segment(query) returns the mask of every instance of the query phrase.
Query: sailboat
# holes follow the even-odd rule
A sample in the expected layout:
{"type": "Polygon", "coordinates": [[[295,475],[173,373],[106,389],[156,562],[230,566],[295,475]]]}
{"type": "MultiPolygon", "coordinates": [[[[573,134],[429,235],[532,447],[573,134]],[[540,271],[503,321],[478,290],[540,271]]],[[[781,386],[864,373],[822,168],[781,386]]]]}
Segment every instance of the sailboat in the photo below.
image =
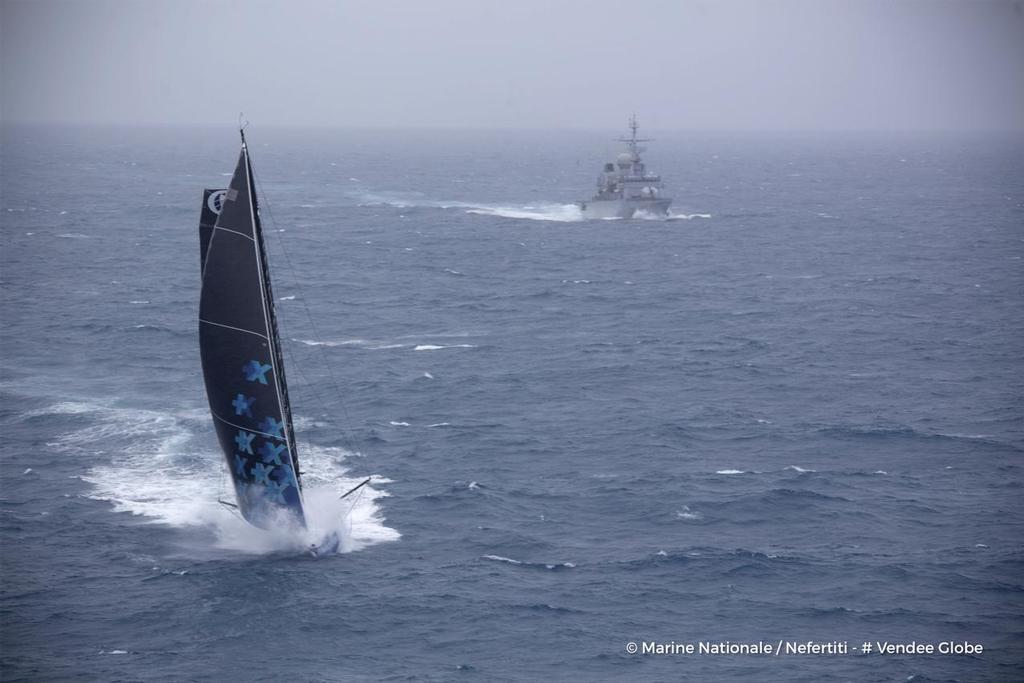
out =
{"type": "MultiPolygon", "coordinates": [[[[199,342],[203,374],[213,422],[233,485],[237,503],[220,501],[238,512],[248,523],[263,529],[305,531],[308,527],[300,468],[268,263],[249,153],[243,128],[241,135],[241,150],[228,189],[204,189],[200,223],[200,249],[202,281],[199,310],[199,342]]],[[[336,531],[309,547],[314,555],[336,549],[340,541],[336,531]]]]}

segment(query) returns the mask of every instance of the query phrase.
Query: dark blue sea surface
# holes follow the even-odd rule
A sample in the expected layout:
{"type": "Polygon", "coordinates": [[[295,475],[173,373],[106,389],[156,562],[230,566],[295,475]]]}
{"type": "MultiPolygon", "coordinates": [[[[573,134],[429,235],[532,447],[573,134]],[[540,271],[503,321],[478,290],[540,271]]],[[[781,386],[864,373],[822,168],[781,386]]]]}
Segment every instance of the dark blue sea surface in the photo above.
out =
{"type": "Polygon", "coordinates": [[[313,560],[290,539],[255,533],[215,502],[230,491],[208,412],[197,351],[198,219],[202,188],[225,186],[239,150],[233,130],[4,127],[2,143],[2,414],[2,590],[0,656],[2,680],[199,681],[1024,681],[1024,140],[1003,136],[932,134],[656,134],[645,159],[675,199],[669,220],[582,221],[572,202],[588,197],[601,164],[620,150],[609,132],[301,131],[256,127],[249,130],[308,494],[329,499],[369,475],[374,483],[347,507],[345,553],[313,560]],[[648,655],[627,653],[627,643],[769,642],[848,641],[849,655],[648,655]],[[881,655],[856,652],[864,641],[981,643],[981,655],[881,655]]]}

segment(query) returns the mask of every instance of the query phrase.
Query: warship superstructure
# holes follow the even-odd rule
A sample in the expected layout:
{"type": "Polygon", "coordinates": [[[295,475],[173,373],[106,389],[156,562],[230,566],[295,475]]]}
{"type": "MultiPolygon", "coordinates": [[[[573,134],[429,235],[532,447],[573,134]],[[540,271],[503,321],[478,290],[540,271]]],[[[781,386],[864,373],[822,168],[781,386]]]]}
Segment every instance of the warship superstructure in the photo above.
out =
{"type": "Polygon", "coordinates": [[[598,192],[589,200],[577,203],[586,219],[614,218],[632,218],[638,214],[666,216],[672,200],[664,195],[660,176],[648,173],[639,153],[646,150],[638,145],[651,140],[637,137],[638,125],[635,115],[630,119],[631,137],[619,139],[626,144],[626,151],[620,154],[614,163],[607,163],[597,181],[598,192]]]}

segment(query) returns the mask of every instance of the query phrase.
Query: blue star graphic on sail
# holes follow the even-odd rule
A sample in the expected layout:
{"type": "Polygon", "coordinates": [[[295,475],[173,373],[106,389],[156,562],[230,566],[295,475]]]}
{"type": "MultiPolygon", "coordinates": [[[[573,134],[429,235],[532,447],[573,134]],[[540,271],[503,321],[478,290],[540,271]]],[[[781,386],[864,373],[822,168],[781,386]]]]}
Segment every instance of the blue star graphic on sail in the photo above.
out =
{"type": "Polygon", "coordinates": [[[255,397],[247,397],[240,392],[232,402],[232,405],[235,409],[235,414],[238,416],[244,415],[252,418],[251,408],[256,399],[255,397]]]}
{"type": "Polygon", "coordinates": [[[270,416],[268,416],[260,423],[259,428],[261,432],[268,434],[275,438],[282,439],[284,438],[283,431],[284,424],[270,416]]]}
{"type": "Polygon", "coordinates": [[[265,485],[269,485],[270,481],[270,476],[275,468],[272,466],[268,467],[261,463],[256,463],[253,468],[253,475],[255,483],[265,485]]]}
{"type": "Polygon", "coordinates": [[[285,444],[275,445],[268,441],[264,441],[260,447],[259,452],[262,457],[263,462],[268,464],[273,463],[279,466],[284,464],[281,459],[281,455],[285,450],[285,444]]]}
{"type": "Polygon", "coordinates": [[[256,360],[250,360],[242,369],[245,374],[247,380],[251,382],[259,382],[260,384],[267,385],[266,373],[272,369],[272,366],[263,364],[256,360]]]}
{"type": "Polygon", "coordinates": [[[243,477],[243,478],[247,476],[246,467],[247,461],[243,458],[237,454],[234,454],[235,466],[235,470],[238,477],[243,477]]]}
{"type": "Polygon", "coordinates": [[[275,482],[271,480],[267,482],[266,493],[272,501],[285,505],[286,501],[284,497],[284,491],[288,488],[289,484],[285,483],[275,482]]]}
{"type": "Polygon", "coordinates": [[[253,454],[252,446],[252,442],[256,435],[251,433],[240,430],[235,438],[235,442],[239,450],[249,454],[253,454]]]}
{"type": "Polygon", "coordinates": [[[287,465],[278,468],[278,482],[286,486],[297,485],[292,468],[287,465]]]}

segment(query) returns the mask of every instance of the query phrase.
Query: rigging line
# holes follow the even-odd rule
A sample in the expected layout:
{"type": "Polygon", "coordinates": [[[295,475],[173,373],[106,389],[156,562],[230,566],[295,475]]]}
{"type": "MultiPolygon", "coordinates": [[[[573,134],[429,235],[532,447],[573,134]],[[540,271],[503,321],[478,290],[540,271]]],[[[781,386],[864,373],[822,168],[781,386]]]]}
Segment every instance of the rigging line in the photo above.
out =
{"type": "Polygon", "coordinates": [[[360,487],[356,494],[355,498],[353,499],[345,516],[346,520],[348,520],[351,526],[351,515],[357,504],[361,501],[366,489],[360,485],[360,487]]]}
{"type": "MultiPolygon", "coordinates": [[[[322,363],[326,368],[334,391],[337,396],[344,420],[344,424],[340,426],[342,439],[348,449],[353,453],[357,453],[358,449],[345,424],[351,424],[351,420],[338,382],[324,350],[321,336],[309,308],[304,290],[299,281],[297,272],[284,245],[284,239],[277,233],[276,226],[271,207],[266,202],[266,195],[258,178],[257,182],[267,208],[268,221],[274,228],[273,232],[277,235],[276,239],[300,294],[300,298],[307,318],[312,328],[322,363]]],[[[305,375],[291,350],[286,350],[294,365],[312,390],[313,385],[305,375]]],[[[326,415],[330,415],[325,402],[315,390],[313,390],[326,415]]]]}
{"type": "Polygon", "coordinates": [[[284,245],[284,240],[277,231],[277,223],[273,216],[272,208],[258,176],[253,175],[263,200],[262,205],[266,208],[268,221],[273,230],[288,268],[295,280],[295,285],[300,293],[300,298],[308,320],[314,333],[321,359],[328,372],[329,377],[338,399],[345,423],[340,428],[343,441],[352,453],[358,453],[356,445],[345,424],[352,424],[339,384],[325,353],[321,335],[309,308],[305,292],[299,281],[297,272],[284,245]]]}
{"type": "MultiPolygon", "coordinates": [[[[283,350],[289,360],[290,367],[294,369],[301,378],[305,386],[319,405],[325,416],[330,416],[330,412],[324,395],[316,389],[315,383],[311,381],[310,377],[303,368],[304,364],[300,363],[297,355],[288,344],[283,344],[283,350]]],[[[343,441],[347,449],[354,454],[358,452],[356,445],[342,424],[339,429],[343,441]]],[[[342,399],[340,389],[328,365],[328,373],[342,409],[345,421],[350,421],[342,399]]],[[[320,352],[322,357],[323,351],[321,347],[320,352]]],[[[326,366],[326,360],[322,358],[326,366]]],[[[317,346],[322,345],[317,342],[317,346]]]]}
{"type": "Polygon", "coordinates": [[[316,389],[302,368],[302,364],[298,362],[297,357],[290,348],[285,347],[284,352],[288,357],[290,365],[297,373],[302,380],[304,384],[313,395],[325,415],[330,415],[326,403],[326,402],[320,393],[316,389]]]}

